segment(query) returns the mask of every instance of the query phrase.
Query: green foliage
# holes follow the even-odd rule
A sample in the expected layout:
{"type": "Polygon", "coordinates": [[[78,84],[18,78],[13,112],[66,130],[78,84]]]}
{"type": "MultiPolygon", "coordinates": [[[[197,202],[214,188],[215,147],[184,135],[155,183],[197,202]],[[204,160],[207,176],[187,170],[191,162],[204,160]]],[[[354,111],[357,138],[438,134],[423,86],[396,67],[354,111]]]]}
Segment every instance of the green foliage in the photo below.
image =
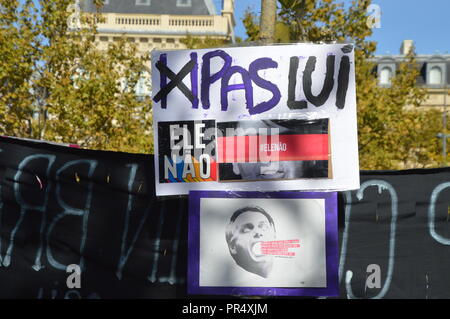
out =
{"type": "MultiPolygon", "coordinates": [[[[248,37],[246,41],[255,42],[260,40],[260,28],[259,24],[258,19],[248,8],[244,14],[243,23],[246,28],[246,32],[248,37]]],[[[275,27],[274,43],[290,43],[290,38],[289,31],[290,29],[288,25],[281,21],[277,21],[275,27]]]]}
{"type": "MultiPolygon", "coordinates": [[[[100,50],[96,41],[97,32],[95,23],[102,20],[101,14],[80,14],[80,27],[72,23],[78,17],[71,0],[61,0],[55,1],[35,0],[22,1],[0,0],[0,92],[0,134],[46,140],[65,143],[77,143],[86,148],[148,153],[152,150],[151,127],[151,98],[137,99],[134,90],[137,82],[144,72],[148,57],[139,55],[134,44],[128,42],[124,39],[109,44],[108,48],[100,50]]],[[[97,0],[98,7],[102,2],[97,0]]]]}
{"type": "MultiPolygon", "coordinates": [[[[347,9],[343,3],[335,0],[279,0],[279,13],[274,42],[350,42],[355,44],[355,56],[358,122],[360,165],[362,169],[389,169],[438,166],[442,158],[439,147],[440,143],[435,135],[441,130],[440,113],[436,111],[424,111],[417,108],[426,98],[426,91],[416,86],[416,78],[420,73],[413,53],[409,54],[401,65],[389,88],[379,87],[374,70],[375,66],[372,62],[376,48],[376,43],[367,40],[372,31],[368,26],[366,11],[372,0],[354,0],[347,9]],[[280,41],[281,35],[289,41],[280,41]]],[[[247,31],[248,41],[254,41],[259,39],[258,17],[247,9],[243,22],[247,31]]]]}
{"type": "Polygon", "coordinates": [[[405,61],[401,63],[398,71],[390,87],[385,88],[378,86],[376,80],[359,79],[357,85],[359,142],[360,160],[363,167],[367,169],[417,168],[438,166],[440,161],[439,142],[435,136],[440,129],[440,114],[436,111],[426,111],[416,109],[426,98],[425,91],[414,84],[419,72],[413,53],[407,56],[405,61]]]}
{"type": "Polygon", "coordinates": [[[189,34],[187,34],[187,35],[184,39],[180,40],[181,43],[185,45],[189,49],[200,49],[209,48],[222,47],[226,46],[230,44],[230,41],[224,39],[208,37],[201,38],[199,37],[195,37],[189,34]]]}
{"type": "MultiPolygon", "coordinates": [[[[87,148],[147,153],[152,151],[151,104],[150,98],[136,99],[134,88],[149,61],[149,57],[138,54],[135,45],[123,39],[109,43],[108,49],[100,50],[96,41],[97,33],[95,23],[102,19],[100,14],[80,15],[83,28],[69,29],[71,19],[74,15],[72,0],[47,1],[43,0],[0,0],[0,105],[0,134],[78,144],[87,148]]],[[[372,34],[367,25],[366,9],[371,0],[355,0],[351,6],[346,7],[337,0],[279,0],[279,11],[274,42],[353,42],[355,47],[360,163],[362,169],[384,169],[437,166],[442,159],[440,153],[440,141],[436,137],[437,132],[441,131],[440,114],[434,111],[419,111],[417,107],[426,99],[426,92],[414,84],[418,74],[417,65],[413,54],[409,55],[398,71],[391,86],[387,88],[378,86],[372,61],[377,44],[366,39],[372,34]]],[[[210,38],[196,38],[188,35],[184,42],[186,47],[196,49],[227,46],[229,41],[210,38]]],[[[259,37],[258,17],[248,10],[243,20],[249,41],[257,41],[259,37]]],[[[99,8],[103,1],[95,0],[99,8]]]]}

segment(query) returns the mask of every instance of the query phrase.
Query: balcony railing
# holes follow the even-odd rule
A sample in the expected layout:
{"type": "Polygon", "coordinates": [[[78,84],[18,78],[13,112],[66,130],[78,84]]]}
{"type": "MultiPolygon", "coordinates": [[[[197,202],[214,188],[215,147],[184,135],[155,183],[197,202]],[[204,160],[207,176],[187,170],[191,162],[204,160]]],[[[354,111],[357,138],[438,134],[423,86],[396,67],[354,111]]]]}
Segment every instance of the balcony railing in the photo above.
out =
{"type": "Polygon", "coordinates": [[[197,27],[214,27],[214,20],[210,18],[170,18],[169,21],[169,26],[178,26],[197,27]]]}
{"type": "Polygon", "coordinates": [[[114,21],[115,21],[115,24],[120,25],[144,25],[157,26],[161,24],[161,20],[157,18],[134,18],[120,17],[116,17],[114,21]]]}
{"type": "Polygon", "coordinates": [[[214,16],[192,16],[154,15],[147,15],[117,14],[111,13],[105,15],[103,23],[99,23],[99,28],[104,29],[110,29],[136,31],[165,31],[202,32],[209,31],[226,32],[226,18],[218,15],[214,16]]]}

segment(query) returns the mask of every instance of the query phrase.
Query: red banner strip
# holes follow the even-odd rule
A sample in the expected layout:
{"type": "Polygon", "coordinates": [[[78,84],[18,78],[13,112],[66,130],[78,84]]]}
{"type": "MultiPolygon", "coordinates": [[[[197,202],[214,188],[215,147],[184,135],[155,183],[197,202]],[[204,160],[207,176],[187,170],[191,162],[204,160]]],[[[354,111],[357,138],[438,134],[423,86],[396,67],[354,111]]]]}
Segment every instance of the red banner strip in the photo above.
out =
{"type": "Polygon", "coordinates": [[[257,162],[290,161],[319,160],[328,160],[329,151],[328,148],[328,134],[299,134],[295,135],[277,135],[267,136],[263,135],[255,136],[243,136],[219,137],[217,142],[219,152],[218,163],[234,163],[257,162]]]}

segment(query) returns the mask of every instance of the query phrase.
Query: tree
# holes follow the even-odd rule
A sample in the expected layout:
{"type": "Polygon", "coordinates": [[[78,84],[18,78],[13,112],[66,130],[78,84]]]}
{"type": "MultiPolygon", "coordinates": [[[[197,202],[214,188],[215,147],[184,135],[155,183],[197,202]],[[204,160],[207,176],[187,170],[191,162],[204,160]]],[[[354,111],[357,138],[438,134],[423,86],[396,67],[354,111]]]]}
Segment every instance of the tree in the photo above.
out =
{"type": "Polygon", "coordinates": [[[260,39],[263,43],[267,44],[274,41],[275,30],[276,16],[276,0],[262,0],[261,3],[260,31],[260,39]]]}
{"type": "MultiPolygon", "coordinates": [[[[376,43],[366,40],[372,32],[367,22],[367,9],[372,0],[353,0],[352,5],[346,8],[343,3],[333,0],[278,0],[279,8],[275,42],[351,42],[355,44],[355,54],[360,167],[364,169],[389,169],[437,166],[442,158],[439,152],[439,142],[435,136],[440,129],[440,114],[435,111],[425,111],[416,109],[426,99],[426,91],[416,86],[416,79],[419,73],[414,53],[410,53],[401,65],[389,88],[379,87],[374,70],[375,66],[372,62],[376,48],[376,43]]],[[[248,36],[247,41],[257,41],[260,36],[257,16],[248,10],[243,20],[248,36]]]]}
{"type": "MultiPolygon", "coordinates": [[[[201,49],[218,47],[222,47],[230,45],[231,41],[226,39],[217,38],[211,37],[202,37],[204,38],[194,36],[187,34],[185,38],[181,39],[180,42],[185,45],[188,49],[201,49]]],[[[241,39],[237,37],[236,40],[237,43],[241,42],[241,39]]]]}
{"type": "MultiPolygon", "coordinates": [[[[96,25],[102,18],[101,13],[87,14],[80,12],[78,7],[74,6],[72,0],[47,1],[43,0],[0,0],[0,92],[0,134],[47,140],[65,143],[77,143],[86,148],[148,153],[152,150],[151,127],[151,106],[150,97],[136,98],[135,87],[144,72],[148,56],[139,55],[134,44],[126,42],[124,38],[111,44],[106,49],[99,49],[96,25]]],[[[96,4],[99,9],[102,1],[96,0],[96,4]]]]}

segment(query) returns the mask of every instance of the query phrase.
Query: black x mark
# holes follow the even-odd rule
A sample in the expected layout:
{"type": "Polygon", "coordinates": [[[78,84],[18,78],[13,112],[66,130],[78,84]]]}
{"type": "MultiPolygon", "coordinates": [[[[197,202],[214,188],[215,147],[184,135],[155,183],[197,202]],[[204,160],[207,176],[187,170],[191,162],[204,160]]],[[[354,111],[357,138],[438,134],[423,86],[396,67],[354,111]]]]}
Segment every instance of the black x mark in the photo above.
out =
{"type": "Polygon", "coordinates": [[[155,96],[154,99],[155,102],[158,102],[167,97],[168,94],[177,86],[181,92],[188,98],[191,103],[194,101],[194,96],[191,91],[182,81],[192,70],[195,66],[195,61],[190,60],[180,71],[177,75],[167,67],[162,61],[158,61],[156,64],[157,69],[164,75],[168,77],[172,81],[162,88],[160,90],[155,96]]]}

